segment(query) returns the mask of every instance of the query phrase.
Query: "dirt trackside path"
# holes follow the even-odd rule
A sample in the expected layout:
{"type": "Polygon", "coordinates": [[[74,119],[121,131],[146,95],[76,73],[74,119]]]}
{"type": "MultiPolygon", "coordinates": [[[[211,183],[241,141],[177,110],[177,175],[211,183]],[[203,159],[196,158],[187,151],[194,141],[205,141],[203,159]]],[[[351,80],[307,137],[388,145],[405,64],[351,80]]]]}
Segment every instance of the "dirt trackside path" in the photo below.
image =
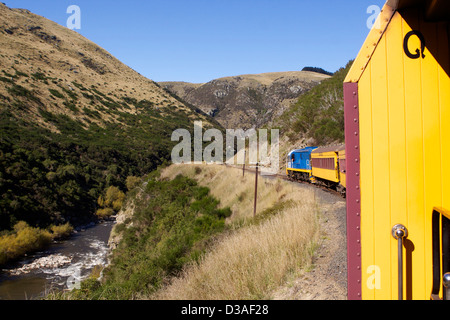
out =
{"type": "Polygon", "coordinates": [[[276,291],[271,297],[276,300],[347,300],[347,258],[346,235],[346,201],[338,195],[308,185],[298,184],[300,188],[315,188],[315,193],[321,214],[320,219],[322,238],[322,242],[319,249],[317,250],[313,268],[307,270],[298,278],[290,282],[289,285],[276,291]]]}

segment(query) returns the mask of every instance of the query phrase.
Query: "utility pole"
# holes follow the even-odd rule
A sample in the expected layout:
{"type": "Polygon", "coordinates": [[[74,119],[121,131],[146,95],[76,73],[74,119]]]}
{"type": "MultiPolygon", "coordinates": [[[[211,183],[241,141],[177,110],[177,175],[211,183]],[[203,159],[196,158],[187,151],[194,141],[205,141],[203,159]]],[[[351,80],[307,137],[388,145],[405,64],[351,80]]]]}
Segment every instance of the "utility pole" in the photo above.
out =
{"type": "Polygon", "coordinates": [[[243,177],[245,177],[245,169],[246,155],[246,149],[244,152],[244,157],[243,172],[243,177]]]}
{"type": "Polygon", "coordinates": [[[256,165],[255,185],[255,189],[254,206],[254,211],[253,216],[255,219],[256,215],[257,199],[258,189],[258,185],[259,165],[259,161],[256,165]]]}

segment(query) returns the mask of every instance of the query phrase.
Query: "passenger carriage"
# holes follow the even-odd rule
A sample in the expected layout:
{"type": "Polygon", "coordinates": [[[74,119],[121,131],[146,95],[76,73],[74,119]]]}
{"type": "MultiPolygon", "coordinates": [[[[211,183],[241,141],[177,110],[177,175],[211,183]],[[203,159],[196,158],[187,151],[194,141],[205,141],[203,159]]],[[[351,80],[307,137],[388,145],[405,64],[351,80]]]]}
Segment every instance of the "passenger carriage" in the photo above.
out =
{"type": "MultiPolygon", "coordinates": [[[[337,146],[318,148],[311,153],[312,169],[312,175],[315,179],[317,184],[338,190],[345,195],[345,173],[341,171],[341,166],[345,166],[345,145],[337,146]],[[344,185],[341,184],[341,178],[343,178],[344,185]]],[[[342,168],[343,170],[344,172],[346,168],[342,168]]]]}

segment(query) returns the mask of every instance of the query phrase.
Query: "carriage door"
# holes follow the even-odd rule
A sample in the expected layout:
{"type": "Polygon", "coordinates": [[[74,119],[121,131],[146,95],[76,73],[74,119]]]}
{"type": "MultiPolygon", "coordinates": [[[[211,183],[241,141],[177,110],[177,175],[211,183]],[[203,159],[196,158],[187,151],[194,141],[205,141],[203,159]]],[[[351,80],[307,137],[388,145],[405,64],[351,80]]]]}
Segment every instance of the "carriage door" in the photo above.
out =
{"type": "Polygon", "coordinates": [[[433,287],[431,297],[432,300],[440,300],[440,294],[442,288],[442,296],[444,300],[450,300],[450,212],[443,209],[435,208],[433,212],[432,221],[433,252],[433,287]]]}

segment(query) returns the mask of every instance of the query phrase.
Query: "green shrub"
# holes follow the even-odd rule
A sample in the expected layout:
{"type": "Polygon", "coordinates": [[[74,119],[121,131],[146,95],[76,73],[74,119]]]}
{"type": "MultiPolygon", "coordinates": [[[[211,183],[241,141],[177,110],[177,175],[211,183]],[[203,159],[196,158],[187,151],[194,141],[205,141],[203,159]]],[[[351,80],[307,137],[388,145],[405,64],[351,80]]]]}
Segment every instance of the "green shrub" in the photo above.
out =
{"type": "Polygon", "coordinates": [[[96,212],[96,216],[101,219],[107,218],[112,216],[116,212],[111,208],[101,208],[103,209],[98,209],[96,212]]]}
{"type": "Polygon", "coordinates": [[[110,216],[119,211],[120,211],[124,203],[126,197],[124,193],[114,186],[111,186],[106,190],[104,194],[99,197],[97,202],[100,207],[96,214],[97,216],[102,217],[110,216]]]}
{"type": "Polygon", "coordinates": [[[126,185],[127,189],[130,191],[137,187],[141,184],[142,184],[142,179],[138,177],[130,176],[128,178],[127,176],[126,185]]]}
{"type": "Polygon", "coordinates": [[[53,225],[50,227],[50,231],[51,229],[53,239],[63,239],[68,237],[72,234],[73,230],[73,228],[69,223],[65,223],[67,224],[57,226],[53,225]]]}
{"type": "Polygon", "coordinates": [[[37,73],[32,74],[32,77],[36,80],[45,80],[47,79],[46,75],[40,72],[35,72],[37,73]]]}
{"type": "Polygon", "coordinates": [[[14,81],[9,78],[1,77],[0,75],[0,81],[8,83],[14,83],[14,81]]]}
{"type": "Polygon", "coordinates": [[[16,71],[16,75],[14,76],[22,77],[20,76],[25,77],[29,77],[29,75],[23,72],[16,70],[14,71],[16,71]]]}
{"type": "Polygon", "coordinates": [[[116,187],[112,186],[107,189],[106,194],[105,201],[105,205],[108,207],[112,207],[115,211],[119,211],[122,207],[123,204],[125,200],[125,194],[116,187]]]}
{"type": "Polygon", "coordinates": [[[33,252],[41,249],[48,245],[53,239],[52,234],[48,231],[30,227],[26,222],[20,221],[14,227],[14,233],[0,237],[0,266],[12,260],[14,260],[22,256],[26,253],[33,252]]]}
{"type": "Polygon", "coordinates": [[[48,89],[50,93],[54,96],[58,98],[63,99],[65,98],[64,95],[57,90],[53,89],[48,89]]]}
{"type": "MultiPolygon", "coordinates": [[[[171,181],[159,181],[150,175],[145,193],[133,199],[136,206],[135,213],[130,222],[133,227],[121,228],[122,238],[121,242],[113,254],[112,263],[103,271],[104,281],[101,286],[89,292],[84,291],[83,298],[89,299],[101,296],[105,299],[130,299],[137,295],[153,292],[159,288],[165,280],[181,271],[185,264],[200,257],[207,241],[225,229],[225,217],[229,216],[231,212],[230,208],[218,209],[218,201],[210,196],[208,188],[198,186],[194,180],[180,176],[171,181]]],[[[75,295],[82,294],[79,290],[75,295]]]]}

